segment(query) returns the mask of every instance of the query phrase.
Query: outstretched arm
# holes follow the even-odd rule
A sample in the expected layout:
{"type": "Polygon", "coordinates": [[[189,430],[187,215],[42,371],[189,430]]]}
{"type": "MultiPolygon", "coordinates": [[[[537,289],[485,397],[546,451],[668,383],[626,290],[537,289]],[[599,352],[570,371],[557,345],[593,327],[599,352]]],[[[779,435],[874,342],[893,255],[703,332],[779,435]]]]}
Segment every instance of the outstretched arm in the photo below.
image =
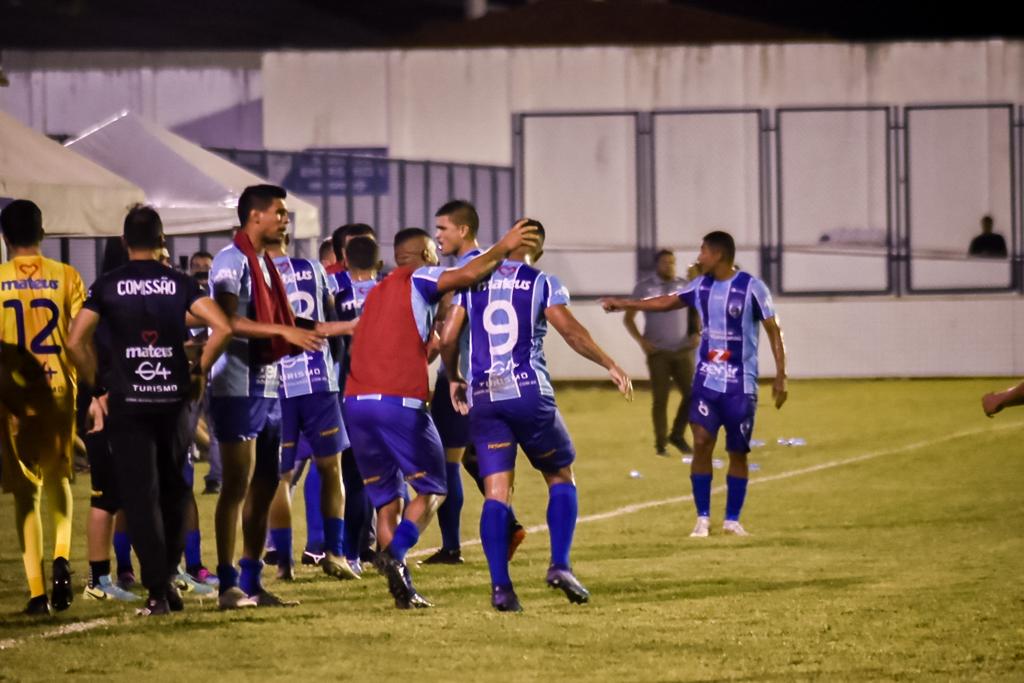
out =
{"type": "Polygon", "coordinates": [[[592,338],[589,332],[575,317],[566,305],[559,304],[545,308],[545,316],[549,322],[560,334],[569,346],[580,355],[605,368],[608,372],[612,380],[626,399],[631,401],[633,396],[633,389],[631,381],[627,374],[616,364],[614,360],[603,351],[592,338]]]}
{"type": "Polygon", "coordinates": [[[78,371],[80,378],[93,387],[96,382],[97,361],[93,339],[94,334],[100,320],[100,316],[88,308],[83,307],[75,317],[72,322],[67,343],[67,351],[71,361],[78,371]]]}
{"type": "Polygon", "coordinates": [[[635,299],[608,297],[600,299],[604,312],[631,311],[665,312],[682,308],[686,305],[678,295],[670,294],[646,299],[635,299]]]}
{"type": "Polygon", "coordinates": [[[227,292],[220,292],[215,295],[216,303],[220,306],[230,324],[232,335],[240,337],[266,339],[276,336],[281,336],[290,343],[306,351],[315,351],[321,348],[324,336],[321,332],[314,330],[307,330],[286,325],[259,322],[242,316],[238,314],[238,296],[227,292]]]}
{"type": "Polygon", "coordinates": [[[772,317],[764,320],[762,324],[768,336],[776,367],[776,375],[772,389],[773,398],[777,409],[781,408],[788,398],[788,391],[786,365],[786,353],[783,334],[776,317],[772,317]]]}
{"type": "Polygon", "coordinates": [[[1009,388],[1001,392],[995,392],[987,394],[982,398],[982,406],[986,416],[992,417],[1006,407],[1010,407],[1024,405],[1024,381],[1019,384],[1009,388]]]}
{"type": "Polygon", "coordinates": [[[438,292],[448,292],[469,287],[492,273],[511,252],[521,247],[536,247],[540,240],[535,226],[524,226],[528,219],[518,220],[499,242],[460,268],[447,270],[442,273],[437,282],[438,292]]]}

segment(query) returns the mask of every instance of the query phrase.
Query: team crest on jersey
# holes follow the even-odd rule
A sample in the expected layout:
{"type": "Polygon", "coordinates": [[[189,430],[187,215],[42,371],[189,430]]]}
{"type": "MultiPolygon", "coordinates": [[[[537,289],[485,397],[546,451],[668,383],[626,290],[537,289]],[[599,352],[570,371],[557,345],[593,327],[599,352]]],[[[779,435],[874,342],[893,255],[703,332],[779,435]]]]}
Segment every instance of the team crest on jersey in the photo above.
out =
{"type": "Polygon", "coordinates": [[[727,311],[730,316],[735,319],[738,319],[742,313],[743,309],[742,304],[737,302],[733,302],[728,305],[727,311]]]}
{"type": "Polygon", "coordinates": [[[515,273],[519,266],[505,264],[501,266],[497,269],[500,274],[504,276],[509,276],[515,273]]]}

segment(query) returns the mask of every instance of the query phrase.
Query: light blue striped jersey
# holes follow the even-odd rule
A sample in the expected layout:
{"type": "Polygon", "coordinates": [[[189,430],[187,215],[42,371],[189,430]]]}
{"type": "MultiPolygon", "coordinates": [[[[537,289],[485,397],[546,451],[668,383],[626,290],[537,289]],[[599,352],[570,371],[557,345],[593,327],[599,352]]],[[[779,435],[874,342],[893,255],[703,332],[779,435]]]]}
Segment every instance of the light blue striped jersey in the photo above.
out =
{"type": "MultiPolygon", "coordinates": [[[[459,342],[460,352],[459,363],[461,371],[462,377],[468,377],[469,371],[469,356],[468,352],[469,334],[468,329],[464,328],[460,335],[459,342]]],[[[461,268],[482,253],[481,249],[477,248],[470,251],[458,258],[455,267],[461,268]]],[[[445,376],[445,366],[443,360],[439,363],[438,374],[439,378],[445,376]]]]}
{"type": "MultiPolygon", "coordinates": [[[[216,362],[211,372],[210,391],[212,396],[239,397],[246,396],[276,398],[278,394],[278,363],[262,364],[255,358],[250,358],[250,340],[242,337],[233,336],[225,352],[216,362]]],[[[245,255],[232,243],[222,249],[214,258],[210,278],[213,295],[227,293],[238,297],[238,315],[255,320],[255,312],[252,300],[252,283],[248,261],[245,255]]],[[[260,269],[265,282],[270,286],[270,275],[263,258],[258,258],[260,269]]]]}
{"type": "Polygon", "coordinates": [[[680,291],[678,296],[688,306],[694,307],[700,314],[702,322],[702,338],[694,384],[719,393],[757,395],[759,323],[776,315],[772,298],[766,283],[741,270],[728,280],[720,281],[708,275],[696,278],[680,291]]]}
{"type": "MultiPolygon", "coordinates": [[[[280,274],[296,318],[304,318],[319,322],[327,322],[326,313],[330,295],[326,274],[320,263],[301,258],[283,256],[273,259],[280,274]]],[[[280,397],[287,398],[325,392],[337,392],[339,388],[329,344],[326,340],[318,351],[304,352],[280,359],[280,397]]]]}
{"type": "MultiPolygon", "coordinates": [[[[329,285],[334,296],[335,310],[337,320],[345,322],[355,320],[361,315],[366,298],[370,292],[378,283],[380,279],[354,281],[347,270],[329,275],[329,285]]],[[[350,360],[349,356],[352,340],[352,335],[346,335],[341,338],[339,358],[335,359],[335,368],[339,383],[339,390],[343,390],[345,379],[348,372],[350,360]]]]}
{"type": "Polygon", "coordinates": [[[472,401],[499,401],[515,399],[537,392],[550,397],[554,394],[543,350],[543,340],[547,331],[546,308],[557,305],[569,305],[570,299],[568,291],[557,278],[519,261],[505,260],[495,271],[489,279],[458,293],[452,303],[466,309],[469,331],[468,345],[469,371],[466,376],[470,384],[472,401]]]}

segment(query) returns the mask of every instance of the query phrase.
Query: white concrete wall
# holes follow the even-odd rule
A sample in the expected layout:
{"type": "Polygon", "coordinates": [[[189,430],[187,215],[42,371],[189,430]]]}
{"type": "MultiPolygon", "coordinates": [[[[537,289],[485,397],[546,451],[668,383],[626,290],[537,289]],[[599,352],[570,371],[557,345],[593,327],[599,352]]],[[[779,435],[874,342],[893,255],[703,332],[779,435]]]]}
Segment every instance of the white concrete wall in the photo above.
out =
{"type": "MultiPolygon", "coordinates": [[[[858,377],[1004,376],[1024,376],[1024,300],[1010,295],[997,297],[831,300],[778,299],[776,303],[789,354],[788,371],[791,378],[858,377]]],[[[642,353],[623,328],[621,314],[605,314],[595,302],[574,304],[573,312],[591,331],[596,341],[635,378],[648,377],[642,353]]],[[[607,376],[603,369],[578,356],[552,330],[545,345],[552,374],[557,379],[601,379],[607,376]]],[[[774,364],[766,338],[762,332],[759,360],[762,377],[774,376],[774,364]]]]}

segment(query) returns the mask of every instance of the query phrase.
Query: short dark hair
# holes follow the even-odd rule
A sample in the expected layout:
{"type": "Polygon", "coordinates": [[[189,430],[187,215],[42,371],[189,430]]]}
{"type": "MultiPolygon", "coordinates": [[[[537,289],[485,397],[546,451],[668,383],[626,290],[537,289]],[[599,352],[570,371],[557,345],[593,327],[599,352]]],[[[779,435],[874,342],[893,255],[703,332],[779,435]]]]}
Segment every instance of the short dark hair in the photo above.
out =
{"type": "Polygon", "coordinates": [[[542,244],[546,238],[546,233],[545,229],[543,225],[540,221],[533,219],[527,218],[524,223],[524,227],[533,227],[537,228],[537,233],[540,238],[542,244]]]}
{"type": "Polygon", "coordinates": [[[324,240],[320,243],[319,248],[318,255],[321,260],[328,254],[333,254],[333,240],[329,238],[324,240]]]}
{"type": "Polygon", "coordinates": [[[379,260],[379,246],[376,240],[364,235],[355,237],[347,242],[345,249],[345,256],[346,262],[350,268],[362,270],[369,270],[374,268],[377,264],[379,260]]]}
{"type": "Polygon", "coordinates": [[[125,218],[123,232],[125,243],[129,249],[160,249],[163,245],[163,228],[162,221],[157,211],[150,206],[136,204],[130,208],[125,218]]]}
{"type": "Polygon", "coordinates": [[[733,238],[729,233],[722,231],[713,231],[704,236],[703,241],[710,249],[716,249],[722,251],[724,258],[731,263],[735,261],[735,242],[733,238]]]}
{"type": "Polygon", "coordinates": [[[347,237],[368,236],[375,237],[375,230],[370,225],[363,223],[351,223],[340,226],[332,234],[331,241],[334,252],[337,259],[341,260],[343,257],[344,244],[347,237]]]}
{"type": "Polygon", "coordinates": [[[457,225],[464,225],[468,226],[471,237],[476,237],[479,227],[479,216],[473,204],[468,201],[459,199],[455,199],[447,202],[435,213],[435,217],[449,216],[453,223],[457,225]]]}
{"type": "Polygon", "coordinates": [[[654,258],[654,263],[657,264],[663,256],[674,256],[674,251],[667,249],[662,249],[657,251],[654,258]]]}
{"type": "Polygon", "coordinates": [[[33,247],[39,244],[43,239],[42,216],[41,211],[35,203],[29,200],[21,199],[16,199],[9,204],[0,211],[0,230],[12,247],[33,247]]]}
{"type": "Polygon", "coordinates": [[[251,210],[265,210],[271,205],[274,199],[286,199],[287,191],[282,187],[269,184],[261,184],[246,187],[240,196],[238,201],[237,212],[240,224],[244,228],[247,222],[251,210]]]}
{"type": "Polygon", "coordinates": [[[418,238],[424,238],[428,240],[432,240],[431,235],[421,228],[415,227],[410,227],[401,230],[395,235],[393,243],[395,249],[406,242],[418,238]]]}
{"type": "Polygon", "coordinates": [[[190,267],[194,259],[203,258],[207,258],[212,260],[214,257],[210,252],[203,250],[198,250],[191,255],[189,262],[190,267]]]}

